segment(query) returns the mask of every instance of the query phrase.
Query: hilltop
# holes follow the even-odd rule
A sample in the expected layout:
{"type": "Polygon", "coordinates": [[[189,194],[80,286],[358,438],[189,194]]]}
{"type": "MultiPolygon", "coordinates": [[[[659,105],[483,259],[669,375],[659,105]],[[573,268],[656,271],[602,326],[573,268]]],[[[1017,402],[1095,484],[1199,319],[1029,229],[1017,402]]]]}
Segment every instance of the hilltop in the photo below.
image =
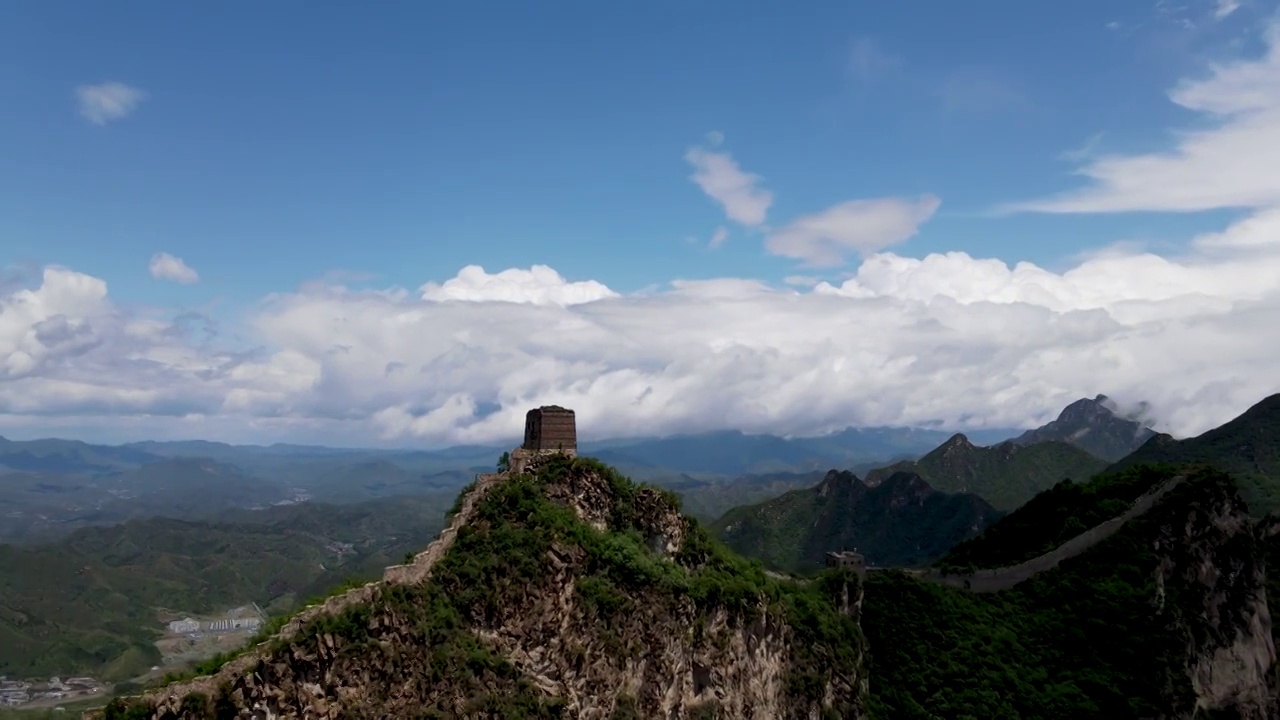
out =
{"type": "Polygon", "coordinates": [[[821,566],[826,552],[856,549],[871,564],[881,566],[909,566],[930,564],[957,543],[975,535],[1002,515],[975,494],[942,494],[915,473],[896,472],[872,487],[850,472],[831,471],[814,487],[789,492],[771,501],[733,509],[711,525],[712,532],[736,552],[760,559],[771,567],[793,571],[811,571],[821,566]]]}
{"type": "Polygon", "coordinates": [[[1203,463],[1228,473],[1238,482],[1242,495],[1255,516],[1263,516],[1280,510],[1280,393],[1263,399],[1236,418],[1219,427],[1192,438],[1177,440],[1164,434],[1153,437],[1135,452],[1116,463],[1112,468],[1118,470],[1142,464],[1165,463],[1170,464],[1203,463]]]}
{"type": "Polygon", "coordinates": [[[254,708],[285,714],[337,713],[344,717],[674,717],[862,717],[866,686],[865,653],[856,617],[860,593],[857,575],[833,570],[808,585],[779,580],[717,546],[696,523],[682,516],[671,493],[631,483],[598,462],[556,454],[526,462],[523,471],[484,476],[460,498],[451,526],[409,565],[389,568],[383,581],[357,588],[301,613],[272,637],[208,677],[166,687],[140,698],[113,702],[101,717],[197,718],[254,708]]]}
{"type": "Polygon", "coordinates": [[[1110,398],[1101,394],[1092,399],[1083,398],[1072,403],[1062,410],[1057,418],[1043,426],[1027,431],[1012,441],[1020,446],[1055,440],[1068,443],[1084,450],[1094,456],[1112,462],[1117,461],[1135,450],[1157,433],[1137,420],[1116,414],[1116,405],[1110,398]]]}

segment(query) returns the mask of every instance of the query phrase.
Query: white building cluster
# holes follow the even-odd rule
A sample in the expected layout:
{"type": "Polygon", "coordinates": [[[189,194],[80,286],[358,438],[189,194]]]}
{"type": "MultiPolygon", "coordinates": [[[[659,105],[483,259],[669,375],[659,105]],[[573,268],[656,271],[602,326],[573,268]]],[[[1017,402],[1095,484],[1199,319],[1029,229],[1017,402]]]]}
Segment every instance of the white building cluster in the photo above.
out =
{"type": "Polygon", "coordinates": [[[225,618],[201,622],[188,617],[180,620],[175,620],[168,623],[168,630],[174,634],[188,634],[200,632],[224,632],[240,630],[256,630],[261,624],[262,620],[256,617],[242,618],[225,618]]]}

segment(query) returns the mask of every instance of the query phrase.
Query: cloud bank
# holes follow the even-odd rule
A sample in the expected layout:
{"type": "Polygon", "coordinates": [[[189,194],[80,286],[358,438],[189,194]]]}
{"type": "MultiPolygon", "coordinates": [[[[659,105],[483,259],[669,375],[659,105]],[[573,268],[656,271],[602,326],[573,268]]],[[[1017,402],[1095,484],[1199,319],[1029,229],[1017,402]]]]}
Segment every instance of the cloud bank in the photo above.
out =
{"type": "Polygon", "coordinates": [[[852,425],[940,424],[952,428],[1026,425],[1045,421],[1071,400],[1103,392],[1123,402],[1147,401],[1160,429],[1190,435],[1225,421],[1280,386],[1280,335],[1272,331],[1280,310],[1280,247],[1274,241],[1280,218],[1252,219],[1197,241],[1181,258],[1117,252],[1090,259],[1063,273],[949,252],[918,259],[875,253],[842,285],[819,283],[804,292],[741,279],[675,282],[660,291],[623,295],[593,281],[569,281],[547,266],[490,273],[473,266],[420,290],[355,291],[319,283],[266,298],[247,324],[261,345],[251,351],[212,347],[186,323],[136,317],[112,303],[102,280],[64,268],[46,268],[39,285],[0,298],[0,411],[11,428],[75,423],[126,428],[138,436],[203,436],[236,441],[297,440],[422,445],[506,441],[519,434],[525,409],[546,402],[575,407],[585,434],[595,437],[739,428],[745,431],[814,434],[852,425]]]}

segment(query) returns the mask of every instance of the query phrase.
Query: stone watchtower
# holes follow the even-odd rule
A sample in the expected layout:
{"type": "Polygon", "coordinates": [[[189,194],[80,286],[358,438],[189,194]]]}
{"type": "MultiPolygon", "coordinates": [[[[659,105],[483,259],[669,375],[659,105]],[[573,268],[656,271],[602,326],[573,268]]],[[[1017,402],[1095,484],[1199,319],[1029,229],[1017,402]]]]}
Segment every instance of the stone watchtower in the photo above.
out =
{"type": "Polygon", "coordinates": [[[545,406],[527,411],[524,438],[522,449],[533,451],[566,451],[570,454],[576,453],[576,424],[574,411],[558,406],[545,406]]]}
{"type": "Polygon", "coordinates": [[[571,457],[576,456],[576,423],[574,410],[552,405],[537,408],[527,411],[523,445],[511,453],[511,470],[516,473],[522,472],[531,460],[538,457],[554,454],[564,454],[571,457]]]}

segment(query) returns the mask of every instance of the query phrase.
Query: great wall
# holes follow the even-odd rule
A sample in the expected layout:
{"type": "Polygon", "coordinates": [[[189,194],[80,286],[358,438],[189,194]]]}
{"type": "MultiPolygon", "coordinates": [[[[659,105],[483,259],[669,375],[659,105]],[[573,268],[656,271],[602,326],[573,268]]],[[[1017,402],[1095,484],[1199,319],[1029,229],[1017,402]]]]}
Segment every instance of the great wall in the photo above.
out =
{"type": "Polygon", "coordinates": [[[1013,566],[965,573],[949,573],[938,569],[912,570],[907,572],[921,580],[966,590],[977,593],[991,593],[1009,589],[1041,573],[1056,567],[1062,562],[1081,554],[1118,532],[1126,523],[1150,510],[1159,500],[1185,480],[1186,475],[1177,475],[1139,497],[1124,513],[1075,536],[1047,553],[1013,566]]]}

